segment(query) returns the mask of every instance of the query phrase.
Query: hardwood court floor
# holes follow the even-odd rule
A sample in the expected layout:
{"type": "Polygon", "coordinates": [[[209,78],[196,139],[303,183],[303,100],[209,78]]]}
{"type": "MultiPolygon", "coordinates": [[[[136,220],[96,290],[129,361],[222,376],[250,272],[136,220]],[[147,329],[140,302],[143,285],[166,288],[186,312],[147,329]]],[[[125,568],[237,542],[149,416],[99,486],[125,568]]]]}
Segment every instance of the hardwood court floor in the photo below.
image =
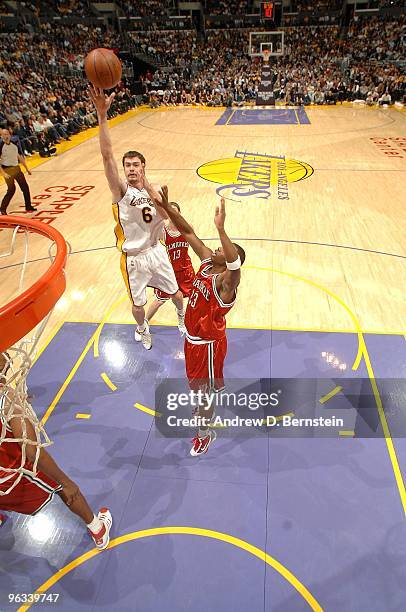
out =
{"type": "MultiPolygon", "coordinates": [[[[227,198],[227,229],[248,252],[237,307],[229,314],[229,325],[281,329],[354,330],[354,322],[338,297],[356,317],[362,329],[377,332],[401,332],[405,331],[406,309],[404,290],[406,284],[404,186],[406,167],[405,135],[406,115],[393,109],[375,110],[346,107],[306,109],[311,125],[214,125],[224,110],[180,108],[163,111],[142,110],[111,128],[111,135],[118,164],[124,151],[136,148],[146,156],[149,179],[168,184],[171,198],[177,200],[200,236],[217,243],[213,219],[214,206],[218,200],[216,189],[237,179],[240,161],[234,158],[238,151],[250,154],[280,156],[303,163],[287,162],[288,180],[302,179],[288,183],[288,199],[278,199],[278,186],[274,184],[267,190],[248,188],[254,195],[241,195],[242,188],[227,188],[222,192],[227,198]]],[[[73,252],[68,265],[68,290],[51,318],[54,325],[61,320],[100,321],[104,313],[123,292],[118,253],[114,248],[113,221],[110,204],[110,194],[103,173],[97,138],[93,137],[35,169],[29,180],[32,194],[39,209],[37,215],[54,218],[53,224],[71,244],[73,252]],[[61,203],[74,204],[64,209],[61,203]]],[[[2,304],[16,276],[16,269],[3,270],[0,294],[2,304]]],[[[132,321],[128,303],[124,302],[112,314],[111,321],[132,321]]],[[[156,323],[174,323],[173,309],[169,303],[157,314],[156,323]]],[[[244,175],[245,183],[265,178],[252,165],[244,175]]],[[[21,211],[22,195],[18,191],[8,210],[14,213],[21,211]]],[[[28,268],[27,281],[35,277],[45,264],[34,263],[28,268]]],[[[277,179],[277,167],[273,161],[271,184],[277,179]]],[[[40,247],[36,246],[32,259],[41,257],[40,247]]],[[[4,232],[0,237],[2,248],[5,240],[4,232]]]]}

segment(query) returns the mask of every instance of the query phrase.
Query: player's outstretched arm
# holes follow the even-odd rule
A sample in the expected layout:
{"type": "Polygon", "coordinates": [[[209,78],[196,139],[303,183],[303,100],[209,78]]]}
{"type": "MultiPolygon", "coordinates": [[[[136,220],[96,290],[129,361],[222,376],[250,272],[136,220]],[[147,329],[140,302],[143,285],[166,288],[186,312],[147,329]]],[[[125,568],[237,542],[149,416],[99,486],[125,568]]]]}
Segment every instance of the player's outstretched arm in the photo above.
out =
{"type": "Polygon", "coordinates": [[[225,209],[225,200],[221,197],[220,206],[216,206],[215,217],[215,223],[222,246],[227,265],[227,270],[219,275],[217,279],[217,285],[221,297],[225,303],[229,303],[233,301],[235,297],[235,291],[240,282],[240,278],[239,255],[237,249],[228,236],[224,227],[226,214],[225,209]],[[237,269],[229,269],[228,265],[234,266],[237,269]]]}
{"type": "Polygon", "coordinates": [[[195,233],[193,229],[176,208],[170,205],[168,199],[168,190],[167,186],[163,186],[162,189],[161,203],[156,202],[157,206],[163,208],[168,216],[190,245],[199,258],[203,260],[211,257],[212,252],[195,233]]]}
{"type": "Polygon", "coordinates": [[[113,202],[118,202],[124,196],[126,189],[124,181],[120,178],[117,165],[114,158],[112,145],[110,137],[107,116],[107,114],[115,95],[114,91],[110,96],[106,96],[102,90],[90,85],[89,89],[91,98],[96,108],[99,126],[99,138],[100,150],[102,155],[105,175],[107,179],[112,196],[113,202]]]}

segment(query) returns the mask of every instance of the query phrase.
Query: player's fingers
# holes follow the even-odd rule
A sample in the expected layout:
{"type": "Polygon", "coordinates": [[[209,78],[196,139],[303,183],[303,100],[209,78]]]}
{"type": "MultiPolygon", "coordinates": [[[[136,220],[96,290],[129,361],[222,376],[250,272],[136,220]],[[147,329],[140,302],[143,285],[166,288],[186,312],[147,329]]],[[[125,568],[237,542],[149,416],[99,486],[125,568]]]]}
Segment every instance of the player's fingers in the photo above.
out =
{"type": "Polygon", "coordinates": [[[219,206],[216,206],[215,211],[215,212],[216,217],[219,213],[219,206]]]}

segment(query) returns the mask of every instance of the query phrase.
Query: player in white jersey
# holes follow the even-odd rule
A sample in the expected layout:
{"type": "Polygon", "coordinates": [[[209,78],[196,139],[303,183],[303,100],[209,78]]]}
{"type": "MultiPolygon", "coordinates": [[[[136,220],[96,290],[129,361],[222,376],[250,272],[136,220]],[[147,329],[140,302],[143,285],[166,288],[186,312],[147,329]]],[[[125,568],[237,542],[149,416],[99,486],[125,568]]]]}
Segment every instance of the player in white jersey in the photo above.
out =
{"type": "Polygon", "coordinates": [[[114,155],[108,127],[107,114],[115,94],[106,96],[102,90],[91,86],[90,94],[97,111],[99,126],[99,139],[105,174],[112,194],[113,212],[116,223],[115,233],[117,247],[122,251],[121,270],[132,304],[133,315],[138,325],[135,335],[136,340],[141,340],[144,347],[149,350],[153,344],[148,323],[145,318],[146,290],[147,286],[160,290],[170,295],[176,307],[178,316],[178,326],[181,332],[185,332],[184,321],[183,297],[178,287],[174,272],[164,245],[160,241],[163,231],[165,216],[160,207],[156,208],[152,199],[161,200],[159,185],[151,185],[145,176],[145,157],[137,151],[130,151],[124,154],[122,160],[126,181],[120,178],[114,155]]]}

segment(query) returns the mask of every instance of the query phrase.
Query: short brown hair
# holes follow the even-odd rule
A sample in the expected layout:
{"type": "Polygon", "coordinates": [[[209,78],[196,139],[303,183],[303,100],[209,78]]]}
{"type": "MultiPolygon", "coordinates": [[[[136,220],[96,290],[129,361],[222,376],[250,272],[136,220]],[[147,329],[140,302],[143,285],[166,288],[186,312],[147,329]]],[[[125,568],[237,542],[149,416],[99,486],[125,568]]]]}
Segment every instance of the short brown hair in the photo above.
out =
{"type": "Polygon", "coordinates": [[[126,158],[131,158],[138,157],[143,164],[145,165],[146,161],[145,158],[140,152],[131,150],[133,151],[131,151],[126,152],[123,156],[122,161],[123,168],[124,166],[124,162],[126,158]]]}

